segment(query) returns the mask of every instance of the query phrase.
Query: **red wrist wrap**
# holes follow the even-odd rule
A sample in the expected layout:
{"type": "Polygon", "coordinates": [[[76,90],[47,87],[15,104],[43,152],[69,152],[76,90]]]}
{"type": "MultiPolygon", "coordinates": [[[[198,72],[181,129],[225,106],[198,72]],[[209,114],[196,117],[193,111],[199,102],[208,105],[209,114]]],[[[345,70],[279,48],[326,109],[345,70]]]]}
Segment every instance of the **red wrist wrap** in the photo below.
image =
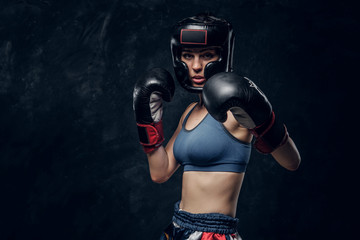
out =
{"type": "Polygon", "coordinates": [[[141,146],[142,144],[145,152],[145,153],[149,153],[160,147],[164,139],[163,129],[162,120],[158,121],[160,122],[155,123],[145,124],[141,124],[137,123],[138,131],[141,146]]]}
{"type": "Polygon", "coordinates": [[[260,153],[267,154],[273,152],[277,148],[283,145],[287,141],[288,137],[288,133],[285,125],[280,123],[275,120],[275,115],[273,111],[270,118],[264,123],[250,130],[252,134],[256,137],[256,141],[254,142],[254,146],[260,153]]]}

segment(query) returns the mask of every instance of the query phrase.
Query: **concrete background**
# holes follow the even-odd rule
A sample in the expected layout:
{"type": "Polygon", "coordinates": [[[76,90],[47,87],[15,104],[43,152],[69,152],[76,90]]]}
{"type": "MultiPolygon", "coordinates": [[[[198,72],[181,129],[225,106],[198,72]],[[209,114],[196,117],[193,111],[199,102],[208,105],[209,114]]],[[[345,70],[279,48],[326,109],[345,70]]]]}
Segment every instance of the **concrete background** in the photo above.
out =
{"type": "MultiPolygon", "coordinates": [[[[173,204],[180,198],[182,168],[167,182],[159,185],[151,182],[145,155],[139,144],[132,108],[132,91],[137,78],[150,67],[164,67],[173,74],[169,45],[170,27],[180,19],[208,10],[232,22],[236,36],[234,67],[236,72],[250,78],[261,88],[284,121],[302,156],[302,166],[295,172],[289,172],[282,168],[269,156],[264,156],[253,150],[238,203],[239,232],[244,240],[299,239],[348,239],[355,226],[352,216],[354,212],[356,176],[352,174],[357,158],[350,143],[356,143],[351,132],[357,129],[354,114],[357,105],[354,81],[357,77],[358,63],[359,22],[355,15],[355,3],[343,1],[276,0],[200,1],[196,0],[86,1],[23,0],[19,1],[1,1],[0,16],[0,239],[105,239],[157,239],[163,229],[171,220],[173,204]]],[[[185,107],[198,98],[183,90],[176,81],[176,92],[173,102],[165,104],[164,123],[166,139],[170,138],[185,107]]]]}

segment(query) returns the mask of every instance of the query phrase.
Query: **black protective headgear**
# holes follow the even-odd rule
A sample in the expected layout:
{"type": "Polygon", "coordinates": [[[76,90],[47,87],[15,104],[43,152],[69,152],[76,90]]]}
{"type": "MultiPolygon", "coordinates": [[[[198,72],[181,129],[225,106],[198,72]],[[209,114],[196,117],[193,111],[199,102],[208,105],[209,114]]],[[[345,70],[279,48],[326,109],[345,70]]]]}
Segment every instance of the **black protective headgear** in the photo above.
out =
{"type": "Polygon", "coordinates": [[[201,14],[191,17],[182,20],[175,25],[174,32],[171,39],[171,46],[173,65],[176,77],[182,87],[191,92],[196,93],[201,93],[203,87],[194,87],[191,82],[187,65],[181,60],[181,52],[183,47],[190,48],[210,47],[215,46],[220,47],[220,52],[219,59],[216,61],[208,63],[205,67],[204,72],[204,77],[208,79],[215,74],[221,72],[232,72],[232,64],[234,40],[233,30],[231,24],[225,20],[217,18],[208,14],[201,14]]]}

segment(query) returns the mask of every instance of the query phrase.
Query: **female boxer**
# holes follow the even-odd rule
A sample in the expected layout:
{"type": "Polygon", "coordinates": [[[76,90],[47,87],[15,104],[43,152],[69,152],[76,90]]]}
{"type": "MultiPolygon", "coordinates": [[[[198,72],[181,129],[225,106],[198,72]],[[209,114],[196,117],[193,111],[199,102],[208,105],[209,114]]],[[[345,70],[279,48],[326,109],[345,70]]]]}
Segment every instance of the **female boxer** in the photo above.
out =
{"type": "Polygon", "coordinates": [[[158,68],[150,70],[145,76],[137,82],[134,91],[134,109],[139,132],[140,141],[147,155],[152,181],[159,183],[167,181],[181,164],[184,168],[181,200],[175,204],[175,209],[172,223],[166,229],[160,239],[241,239],[237,231],[236,206],[244,175],[250,156],[252,136],[255,136],[254,147],[263,154],[271,154],[279,164],[289,170],[296,170],[300,163],[300,156],[284,125],[277,119],[267,98],[251,80],[232,73],[232,59],[234,39],[232,27],[227,21],[205,14],[200,14],[196,16],[184,19],[177,24],[171,40],[173,63],[177,80],[187,91],[199,94],[199,102],[190,104],[183,114],[173,135],[165,147],[161,145],[164,140],[162,125],[162,100],[170,101],[174,93],[174,83],[170,74],[165,70],[158,68]]]}

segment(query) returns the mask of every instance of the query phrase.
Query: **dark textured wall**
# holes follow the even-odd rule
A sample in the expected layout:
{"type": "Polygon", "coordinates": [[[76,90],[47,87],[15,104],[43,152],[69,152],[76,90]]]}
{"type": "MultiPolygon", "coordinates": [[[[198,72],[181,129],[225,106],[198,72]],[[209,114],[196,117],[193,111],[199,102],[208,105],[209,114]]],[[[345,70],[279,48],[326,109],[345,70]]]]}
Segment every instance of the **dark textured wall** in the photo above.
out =
{"type": "MultiPolygon", "coordinates": [[[[258,1],[242,0],[235,1],[161,0],[123,1],[97,0],[85,1],[24,0],[20,1],[1,1],[0,16],[0,239],[157,239],[161,231],[170,221],[174,202],[180,198],[181,182],[181,169],[165,184],[151,183],[145,155],[139,145],[132,109],[132,91],[135,81],[146,69],[159,66],[172,71],[169,44],[170,27],[178,20],[205,10],[209,10],[233,23],[236,35],[235,71],[252,79],[267,95],[277,112],[284,120],[302,156],[302,166],[295,172],[289,172],[280,167],[272,158],[253,151],[238,203],[239,232],[245,240],[278,239],[346,239],[354,225],[350,220],[353,200],[349,192],[356,190],[350,184],[355,181],[345,161],[357,159],[350,154],[349,139],[342,134],[354,128],[354,123],[342,109],[355,104],[346,93],[353,70],[357,68],[358,21],[355,17],[355,7],[349,2],[295,0],[258,1]]],[[[164,126],[167,139],[171,136],[185,107],[197,98],[181,89],[177,83],[174,101],[165,105],[164,126]]]]}

